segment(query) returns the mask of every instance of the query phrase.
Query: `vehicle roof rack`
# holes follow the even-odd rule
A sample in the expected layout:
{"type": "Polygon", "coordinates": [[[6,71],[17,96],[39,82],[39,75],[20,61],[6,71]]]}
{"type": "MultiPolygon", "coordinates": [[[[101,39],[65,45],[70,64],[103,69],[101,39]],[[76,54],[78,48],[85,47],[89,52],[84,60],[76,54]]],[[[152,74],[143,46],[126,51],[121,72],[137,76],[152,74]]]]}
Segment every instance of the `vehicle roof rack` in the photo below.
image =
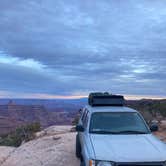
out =
{"type": "Polygon", "coordinates": [[[93,93],[90,93],[88,99],[88,101],[89,105],[94,106],[124,106],[124,97],[121,95],[116,95],[110,94],[107,92],[101,93],[103,92],[97,92],[93,93]]]}

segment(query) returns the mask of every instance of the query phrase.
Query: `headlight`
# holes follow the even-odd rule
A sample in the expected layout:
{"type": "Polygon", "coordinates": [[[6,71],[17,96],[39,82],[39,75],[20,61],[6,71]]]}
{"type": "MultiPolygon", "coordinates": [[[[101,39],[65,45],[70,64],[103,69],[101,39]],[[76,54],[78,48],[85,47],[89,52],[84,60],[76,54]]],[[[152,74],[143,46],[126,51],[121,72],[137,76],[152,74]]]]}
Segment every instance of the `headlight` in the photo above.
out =
{"type": "Polygon", "coordinates": [[[103,161],[90,160],[89,162],[89,166],[114,166],[114,163],[113,162],[103,161]]]}
{"type": "Polygon", "coordinates": [[[112,166],[114,165],[110,163],[112,162],[99,161],[100,162],[97,162],[96,166],[112,166]]]}

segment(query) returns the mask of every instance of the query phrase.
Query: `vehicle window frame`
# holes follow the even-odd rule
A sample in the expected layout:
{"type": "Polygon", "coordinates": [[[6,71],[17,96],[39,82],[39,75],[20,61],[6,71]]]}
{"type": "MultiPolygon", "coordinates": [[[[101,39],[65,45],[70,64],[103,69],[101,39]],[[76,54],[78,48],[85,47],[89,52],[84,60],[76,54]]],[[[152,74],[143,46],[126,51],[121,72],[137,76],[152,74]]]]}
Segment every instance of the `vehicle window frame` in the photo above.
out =
{"type": "Polygon", "coordinates": [[[89,112],[88,109],[84,120],[84,124],[83,125],[85,129],[86,129],[88,125],[89,113],[89,112]]]}
{"type": "Polygon", "coordinates": [[[147,134],[151,134],[151,132],[146,122],[140,113],[136,112],[95,112],[91,114],[91,117],[89,127],[89,131],[88,132],[92,134],[91,129],[91,124],[92,126],[91,122],[92,124],[92,118],[94,114],[105,113],[125,113],[123,114],[128,113],[137,113],[137,114],[143,122],[147,130],[147,134]]]}
{"type": "Polygon", "coordinates": [[[87,108],[86,110],[85,108],[85,113],[83,118],[82,120],[82,124],[84,127],[85,122],[88,112],[87,108]]]}
{"type": "Polygon", "coordinates": [[[83,123],[84,118],[86,114],[86,109],[84,109],[81,117],[81,122],[83,123]]]}

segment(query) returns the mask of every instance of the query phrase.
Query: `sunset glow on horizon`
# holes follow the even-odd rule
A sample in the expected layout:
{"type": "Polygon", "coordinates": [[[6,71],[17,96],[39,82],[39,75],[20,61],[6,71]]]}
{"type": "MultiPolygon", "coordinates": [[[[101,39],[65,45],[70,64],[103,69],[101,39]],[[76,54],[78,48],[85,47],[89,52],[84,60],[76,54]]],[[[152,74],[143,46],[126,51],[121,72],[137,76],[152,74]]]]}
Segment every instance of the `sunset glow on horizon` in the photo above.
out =
{"type": "MultiPolygon", "coordinates": [[[[20,98],[25,99],[77,99],[86,98],[89,96],[87,95],[72,95],[68,96],[62,95],[43,94],[35,93],[37,94],[26,94],[20,93],[22,94],[17,94],[6,92],[4,92],[0,91],[0,99],[22,99],[20,98]]],[[[129,100],[133,100],[148,99],[158,99],[156,100],[162,99],[166,99],[166,96],[144,95],[135,95],[119,94],[122,95],[126,98],[125,99],[129,100]]]]}

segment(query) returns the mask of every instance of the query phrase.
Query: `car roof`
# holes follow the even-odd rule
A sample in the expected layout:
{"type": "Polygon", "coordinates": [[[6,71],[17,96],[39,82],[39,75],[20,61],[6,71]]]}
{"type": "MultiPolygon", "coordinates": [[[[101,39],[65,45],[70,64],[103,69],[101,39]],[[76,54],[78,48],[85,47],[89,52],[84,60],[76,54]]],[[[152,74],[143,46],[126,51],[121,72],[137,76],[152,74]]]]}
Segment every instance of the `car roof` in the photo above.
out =
{"type": "Polygon", "coordinates": [[[89,105],[85,106],[85,108],[89,110],[89,111],[93,113],[94,112],[139,112],[131,108],[123,106],[93,106],[93,107],[89,105]]]}

